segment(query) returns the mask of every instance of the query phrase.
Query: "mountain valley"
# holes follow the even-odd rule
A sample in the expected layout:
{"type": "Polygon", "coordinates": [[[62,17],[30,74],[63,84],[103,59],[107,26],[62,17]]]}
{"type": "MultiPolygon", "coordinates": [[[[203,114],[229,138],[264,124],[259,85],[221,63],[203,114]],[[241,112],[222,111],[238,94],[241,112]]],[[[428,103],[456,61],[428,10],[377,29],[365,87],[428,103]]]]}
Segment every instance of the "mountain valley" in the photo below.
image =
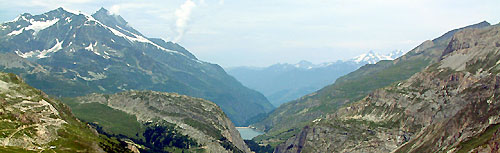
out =
{"type": "Polygon", "coordinates": [[[237,125],[246,125],[249,118],[272,111],[273,107],[263,95],[242,85],[236,80],[227,74],[220,66],[199,60],[184,48],[176,43],[166,42],[160,39],[148,38],[129,26],[125,20],[117,15],[110,14],[106,9],[102,8],[91,16],[80,13],[59,8],[40,15],[22,14],[13,21],[1,24],[0,35],[0,57],[2,61],[0,67],[2,71],[15,73],[24,78],[27,83],[46,92],[51,95],[62,97],[81,96],[92,93],[106,93],[110,94],[130,90],[150,90],[166,92],[174,92],[195,97],[203,98],[216,102],[237,125]]]}
{"type": "Polygon", "coordinates": [[[325,86],[333,83],[336,79],[353,71],[366,64],[374,64],[379,61],[384,60],[393,60],[404,54],[404,52],[396,50],[386,55],[382,55],[371,51],[365,54],[362,54],[351,59],[343,61],[327,62],[319,64],[314,64],[304,60],[294,64],[275,64],[268,67],[259,68],[253,67],[236,67],[227,69],[228,74],[233,76],[244,85],[252,89],[254,89],[264,94],[275,107],[278,107],[282,104],[291,101],[318,90],[325,86]]]}
{"type": "Polygon", "coordinates": [[[276,145],[283,142],[292,136],[298,134],[302,128],[310,123],[314,120],[324,117],[328,114],[336,112],[336,110],[344,105],[361,100],[375,90],[409,78],[414,74],[422,70],[428,66],[439,61],[441,56],[451,40],[454,33],[463,29],[478,28],[482,28],[490,26],[486,21],[480,23],[450,31],[435,39],[426,41],[399,58],[393,61],[384,61],[373,64],[365,65],[357,70],[337,79],[335,83],[327,86],[315,92],[280,106],[261,121],[251,125],[259,129],[268,132],[264,135],[254,138],[257,142],[276,145]]]}
{"type": "Polygon", "coordinates": [[[498,24],[478,29],[471,28],[460,31],[453,35],[450,42],[436,63],[432,64],[422,71],[417,73],[406,80],[396,82],[387,87],[376,90],[357,102],[347,105],[336,112],[314,121],[302,129],[300,133],[278,147],[276,152],[472,152],[498,152],[498,137],[494,134],[500,131],[498,124],[499,120],[499,77],[500,37],[498,24]]]}
{"type": "MultiPolygon", "coordinates": [[[[48,7],[55,2],[37,0],[15,5],[8,1],[8,6],[17,11],[43,12],[34,14],[24,13],[0,24],[0,152],[118,152],[123,153],[422,153],[423,152],[470,153],[500,153],[500,24],[490,24],[491,18],[485,18],[491,2],[467,3],[460,11],[485,10],[481,13],[471,12],[466,16],[445,8],[458,9],[458,3],[432,4],[440,7],[430,7],[428,2],[377,2],[375,11],[364,4],[376,4],[366,1],[356,2],[355,8],[350,2],[285,2],[282,8],[270,7],[275,2],[251,2],[219,1],[218,3],[200,0],[138,2],[134,1],[119,2],[71,1],[48,7]],[[394,52],[383,55],[372,51],[342,61],[348,51],[361,52],[369,48],[394,52]],[[395,13],[386,4],[402,7],[407,12],[395,13]],[[67,7],[98,10],[90,15],[67,7]],[[416,19],[414,8],[426,7],[418,11],[418,24],[405,23],[416,19]],[[277,63],[263,68],[250,66],[277,63]],[[300,61],[294,64],[280,63],[284,61],[300,61]],[[421,37],[439,36],[428,41],[421,37]],[[432,21],[427,14],[419,11],[432,12],[432,21]],[[333,61],[316,64],[325,59],[333,61]],[[448,16],[452,13],[459,19],[448,16]]],[[[11,8],[0,11],[12,14],[11,8]]]]}
{"type": "Polygon", "coordinates": [[[154,152],[160,152],[165,150],[169,152],[179,150],[197,152],[201,150],[212,152],[250,152],[232,123],[217,105],[212,102],[198,98],[190,97],[173,93],[165,93],[150,91],[129,91],[111,95],[103,94],[92,94],[82,97],[68,98],[63,101],[70,106],[77,117],[87,122],[95,124],[102,129],[104,133],[125,137],[134,140],[135,143],[145,146],[154,152]],[[171,133],[175,136],[181,135],[181,138],[172,137],[171,133]],[[162,134],[165,130],[168,134],[162,134]]]}

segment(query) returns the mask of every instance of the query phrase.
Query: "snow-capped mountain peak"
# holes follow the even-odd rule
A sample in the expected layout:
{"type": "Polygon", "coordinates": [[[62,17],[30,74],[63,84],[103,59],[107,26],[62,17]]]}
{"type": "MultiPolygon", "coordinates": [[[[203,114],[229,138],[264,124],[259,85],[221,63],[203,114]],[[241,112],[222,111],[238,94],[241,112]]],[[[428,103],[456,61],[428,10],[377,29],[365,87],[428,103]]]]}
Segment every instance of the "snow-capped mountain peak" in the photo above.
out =
{"type": "Polygon", "coordinates": [[[332,65],[341,64],[346,62],[349,63],[353,63],[360,66],[367,64],[374,64],[381,60],[393,60],[403,55],[405,53],[404,52],[400,50],[396,50],[390,53],[385,55],[379,54],[371,50],[368,53],[362,54],[351,59],[347,60],[341,60],[333,62],[326,62],[318,64],[315,64],[311,62],[304,60],[302,60],[295,64],[284,63],[280,63],[269,66],[269,68],[274,70],[277,71],[283,71],[297,69],[311,69],[328,67],[332,65]]]}
{"type": "Polygon", "coordinates": [[[59,7],[58,10],[63,11],[67,11],[65,12],[71,13],[75,15],[84,14],[82,12],[77,10],[73,10],[63,7],[59,7]]]}
{"type": "Polygon", "coordinates": [[[188,53],[184,48],[180,48],[162,40],[152,39],[146,37],[136,30],[128,25],[128,24],[120,15],[110,14],[106,9],[102,8],[92,15],[87,15],[79,11],[74,11],[61,7],[54,10],[38,15],[32,15],[28,13],[22,14],[12,21],[0,24],[0,37],[11,39],[31,41],[29,43],[37,44],[33,49],[28,46],[20,46],[15,52],[20,56],[24,58],[28,58],[39,59],[49,57],[53,55],[56,51],[48,52],[42,56],[28,56],[32,53],[43,53],[43,51],[51,50],[54,45],[60,42],[64,42],[63,50],[71,52],[77,51],[88,46],[89,43],[94,43],[98,42],[99,46],[95,46],[94,51],[100,55],[105,59],[111,59],[104,51],[113,50],[109,47],[119,42],[125,45],[135,45],[153,48],[155,50],[164,51],[172,54],[184,56],[199,62],[192,54],[188,53]],[[103,37],[95,38],[88,38],[90,32],[98,33],[103,37]],[[175,51],[166,46],[171,46],[176,47],[175,51]],[[56,31],[60,31],[58,35],[54,35],[56,31]],[[31,38],[45,38],[43,39],[29,39],[31,38]],[[87,34],[82,34],[82,31],[86,31],[87,34]],[[54,41],[57,39],[61,41],[54,41]]]}
{"type": "Polygon", "coordinates": [[[297,69],[298,68],[310,69],[314,67],[315,67],[317,66],[312,63],[308,61],[304,60],[303,60],[294,65],[297,69]]]}
{"type": "Polygon", "coordinates": [[[376,53],[373,51],[369,51],[368,53],[362,54],[353,58],[347,61],[352,61],[357,63],[361,63],[374,64],[381,60],[393,60],[403,55],[404,53],[404,52],[400,50],[397,50],[385,55],[384,55],[376,53]]]}
{"type": "Polygon", "coordinates": [[[406,53],[401,50],[396,50],[392,52],[387,55],[394,59],[398,58],[406,53]]]}

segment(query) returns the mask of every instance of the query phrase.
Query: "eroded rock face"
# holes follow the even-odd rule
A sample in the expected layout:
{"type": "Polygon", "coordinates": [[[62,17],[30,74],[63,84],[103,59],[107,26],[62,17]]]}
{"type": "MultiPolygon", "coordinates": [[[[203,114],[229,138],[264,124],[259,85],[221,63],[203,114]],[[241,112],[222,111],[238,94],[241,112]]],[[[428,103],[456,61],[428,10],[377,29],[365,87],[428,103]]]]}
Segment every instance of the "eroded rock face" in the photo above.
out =
{"type": "Polygon", "coordinates": [[[63,150],[66,152],[105,152],[99,145],[100,140],[97,134],[91,129],[86,126],[73,117],[68,107],[60,102],[49,98],[46,94],[41,91],[29,86],[23,82],[21,78],[13,74],[9,74],[0,72],[0,146],[0,152],[25,152],[22,150],[41,151],[49,151],[60,152],[63,150]]]}
{"type": "Polygon", "coordinates": [[[293,132],[280,132],[292,129],[301,128],[316,119],[325,117],[325,114],[335,113],[339,108],[347,104],[359,101],[377,89],[385,87],[397,82],[409,79],[410,77],[423,70],[428,66],[432,64],[440,61],[444,51],[447,47],[453,36],[458,31],[466,29],[480,29],[491,25],[486,22],[476,24],[450,31],[435,39],[426,41],[413,49],[401,57],[391,61],[382,61],[375,64],[365,65],[357,70],[337,79],[334,84],[329,85],[318,91],[282,105],[274,110],[268,117],[261,121],[252,125],[258,129],[268,131],[261,139],[267,139],[263,143],[274,141],[281,141],[282,137],[287,137],[291,135],[296,135],[298,130],[293,130],[293,132]]]}
{"type": "Polygon", "coordinates": [[[221,139],[227,139],[233,145],[243,152],[248,152],[250,151],[233,124],[216,104],[200,98],[195,98],[174,93],[168,93],[149,91],[130,91],[111,95],[97,94],[93,94],[86,96],[77,98],[78,103],[100,103],[110,107],[127,113],[136,116],[139,123],[153,123],[166,121],[174,124],[180,128],[181,133],[195,139],[207,152],[232,152],[231,150],[224,147],[221,142],[221,139]],[[204,131],[205,127],[199,126],[207,126],[212,131],[204,131]]]}
{"type": "Polygon", "coordinates": [[[500,40],[500,27],[492,26],[484,29],[474,29],[464,30],[455,34],[439,62],[414,75],[409,79],[375,91],[360,101],[344,107],[335,113],[314,121],[297,135],[277,147],[276,152],[453,152],[474,150],[487,152],[496,150],[499,141],[495,131],[499,129],[500,117],[500,76],[497,72],[500,72],[500,46],[496,45],[500,40]]]}

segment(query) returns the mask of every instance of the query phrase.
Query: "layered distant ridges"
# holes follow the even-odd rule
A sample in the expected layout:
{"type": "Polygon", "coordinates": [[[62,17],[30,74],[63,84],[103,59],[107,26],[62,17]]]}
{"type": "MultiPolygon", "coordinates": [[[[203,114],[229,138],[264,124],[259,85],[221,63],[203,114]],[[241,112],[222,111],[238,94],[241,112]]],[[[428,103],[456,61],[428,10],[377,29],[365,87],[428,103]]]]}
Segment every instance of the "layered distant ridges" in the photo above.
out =
{"type": "MultiPolygon", "coordinates": [[[[420,72],[428,66],[439,61],[444,51],[452,38],[446,34],[433,40],[427,40],[404,55],[392,61],[381,61],[374,64],[366,65],[344,76],[337,79],[336,82],[321,89],[315,92],[280,106],[276,109],[266,118],[260,122],[253,125],[258,128],[269,131],[266,136],[256,139],[269,139],[262,141],[280,141],[284,137],[291,135],[298,134],[297,127],[303,127],[312,121],[326,115],[337,111],[339,107],[343,106],[362,99],[377,89],[385,87],[395,83],[409,78],[416,73],[420,72]],[[290,131],[288,132],[278,132],[280,131],[290,131]]],[[[481,23],[464,29],[478,29],[488,27],[489,23],[481,23]]],[[[453,30],[448,33],[454,33],[461,30],[453,30]]]]}
{"type": "MultiPolygon", "coordinates": [[[[248,67],[249,69],[253,69],[257,70],[262,69],[274,69],[277,71],[284,71],[280,69],[284,69],[284,70],[297,68],[298,69],[310,69],[327,67],[336,64],[351,62],[353,62],[360,65],[361,66],[365,64],[374,64],[382,60],[393,60],[405,54],[406,53],[401,50],[396,50],[387,54],[382,54],[374,52],[376,51],[370,50],[368,53],[362,54],[347,60],[341,60],[333,62],[326,62],[318,64],[315,64],[311,62],[306,60],[302,60],[295,64],[283,63],[281,63],[275,64],[265,68],[252,67],[248,67]]],[[[229,68],[232,69],[236,69],[234,68],[229,68]]]]}
{"type": "Polygon", "coordinates": [[[1,24],[0,31],[0,50],[1,56],[9,56],[15,54],[24,59],[13,58],[14,62],[31,63],[13,68],[8,62],[0,66],[3,70],[20,74],[30,84],[45,91],[50,94],[58,96],[79,96],[94,92],[101,93],[114,93],[129,90],[149,90],[173,92],[207,99],[213,101],[219,105],[237,125],[244,125],[247,119],[258,114],[270,111],[273,107],[262,94],[244,87],[232,77],[226,74],[220,66],[199,60],[187,50],[178,44],[160,39],[149,39],[128,25],[126,21],[118,15],[111,14],[103,8],[91,16],[78,12],[59,8],[40,15],[23,14],[13,21],[1,24]],[[36,65],[39,65],[38,71],[33,71],[36,65]]]}
{"type": "Polygon", "coordinates": [[[371,51],[348,60],[340,60],[333,62],[327,62],[319,64],[314,64],[308,61],[303,60],[295,64],[282,63],[272,65],[268,67],[259,68],[253,67],[243,67],[229,68],[228,73],[234,76],[246,86],[261,92],[270,100],[273,105],[277,107],[286,102],[291,101],[320,89],[325,86],[334,82],[337,78],[355,70],[366,64],[374,64],[379,61],[384,60],[392,60],[401,56],[404,52],[398,50],[385,55],[379,54],[371,51]]]}
{"type": "Polygon", "coordinates": [[[500,65],[499,61],[500,39],[500,27],[495,25],[470,28],[455,31],[445,50],[447,53],[437,57],[438,62],[432,64],[422,71],[403,81],[398,82],[372,92],[361,100],[346,106],[331,114],[313,121],[301,130],[300,135],[295,136],[279,146],[275,152],[294,152],[307,150],[303,152],[458,152],[498,152],[499,143],[498,134],[500,130],[500,87],[500,65]]]}

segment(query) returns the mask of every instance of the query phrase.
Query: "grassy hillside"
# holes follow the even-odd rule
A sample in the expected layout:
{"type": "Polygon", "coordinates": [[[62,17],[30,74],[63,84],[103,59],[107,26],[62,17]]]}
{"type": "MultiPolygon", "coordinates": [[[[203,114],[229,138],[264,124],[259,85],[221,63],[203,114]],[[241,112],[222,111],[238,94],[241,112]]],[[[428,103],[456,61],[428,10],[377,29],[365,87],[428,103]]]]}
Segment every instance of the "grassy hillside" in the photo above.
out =
{"type": "MultiPolygon", "coordinates": [[[[456,29],[449,32],[431,41],[429,40],[424,42],[401,57],[393,61],[381,61],[375,64],[369,64],[336,80],[334,84],[326,86],[318,91],[282,105],[272,112],[262,121],[252,125],[257,128],[268,132],[267,134],[254,138],[263,143],[279,143],[288,138],[298,133],[298,130],[289,130],[292,129],[301,128],[309,123],[313,120],[327,114],[335,112],[342,105],[357,101],[366,96],[376,89],[387,86],[395,82],[407,79],[414,74],[422,70],[429,65],[438,61],[454,33],[460,30],[456,29]]],[[[478,24],[469,26],[466,28],[482,28],[490,24],[483,22],[478,24]]]]}
{"type": "Polygon", "coordinates": [[[41,91],[30,86],[23,82],[17,75],[0,72],[0,129],[1,133],[0,138],[2,145],[0,152],[29,152],[34,151],[38,152],[43,151],[66,152],[96,152],[100,151],[117,152],[127,152],[126,145],[119,141],[96,133],[95,130],[76,119],[66,105],[56,100],[51,99],[41,91]]]}
{"type": "Polygon", "coordinates": [[[225,114],[218,106],[211,102],[198,98],[190,97],[173,93],[168,93],[149,91],[130,91],[110,95],[106,94],[92,94],[85,96],[74,98],[65,98],[64,101],[70,106],[77,117],[82,120],[88,122],[97,127],[98,131],[110,136],[116,137],[122,139],[128,139],[141,146],[139,150],[146,152],[198,152],[202,151],[215,152],[224,152],[228,150],[235,152],[239,152],[247,149],[243,141],[230,121],[225,114]]]}

